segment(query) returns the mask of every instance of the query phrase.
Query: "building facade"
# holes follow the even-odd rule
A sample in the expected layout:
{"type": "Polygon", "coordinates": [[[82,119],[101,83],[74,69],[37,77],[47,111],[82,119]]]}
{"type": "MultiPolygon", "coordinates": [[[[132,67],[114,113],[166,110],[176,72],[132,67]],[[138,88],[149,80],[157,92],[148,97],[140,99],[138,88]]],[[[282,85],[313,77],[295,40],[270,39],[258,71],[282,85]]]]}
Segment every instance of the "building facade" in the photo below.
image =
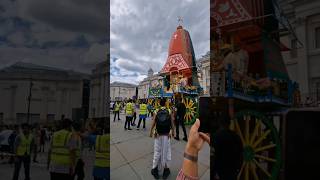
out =
{"type": "Polygon", "coordinates": [[[288,72],[291,79],[299,83],[301,94],[301,101],[303,102],[310,98],[311,98],[310,102],[311,101],[318,105],[320,104],[320,32],[320,1],[316,0],[280,0],[279,3],[289,21],[292,25],[293,29],[296,33],[297,39],[293,35],[289,35],[282,37],[288,47],[292,49],[288,52],[284,52],[283,55],[288,72]],[[302,46],[297,42],[301,42],[302,46]]]}
{"type": "Polygon", "coordinates": [[[105,118],[110,115],[109,114],[108,98],[109,94],[109,86],[108,88],[109,82],[109,74],[108,70],[109,70],[108,62],[104,61],[96,65],[96,67],[92,72],[90,84],[90,97],[89,118],[105,118]]]}
{"type": "Polygon", "coordinates": [[[0,71],[0,94],[1,98],[0,107],[0,123],[11,124],[20,124],[29,121],[29,123],[50,123],[55,120],[59,120],[63,118],[68,118],[73,119],[77,118],[85,119],[85,109],[89,106],[82,102],[85,97],[84,87],[88,86],[88,82],[89,76],[85,74],[75,72],[31,64],[19,62],[8,67],[4,68],[0,71]],[[28,98],[31,93],[31,99],[28,98]],[[81,113],[80,117],[77,113],[81,113]]]}
{"type": "Polygon", "coordinates": [[[118,82],[114,82],[110,84],[110,101],[114,102],[115,101],[121,101],[129,99],[133,99],[136,98],[137,92],[137,86],[133,84],[118,82]]]}
{"type": "Polygon", "coordinates": [[[154,74],[154,71],[150,68],[148,71],[148,75],[144,80],[139,83],[138,88],[138,99],[145,99],[149,97],[149,89],[151,85],[151,83],[157,81],[157,82],[161,82],[161,80],[163,77],[158,74],[154,74]]]}
{"type": "Polygon", "coordinates": [[[209,95],[210,91],[210,52],[207,52],[206,55],[203,56],[197,60],[198,76],[199,81],[200,85],[203,89],[203,95],[209,95]]]}
{"type": "MultiPolygon", "coordinates": [[[[197,69],[197,73],[200,86],[203,88],[203,95],[209,95],[210,91],[210,54],[208,51],[207,53],[196,61],[197,69]]],[[[148,71],[148,75],[144,80],[139,83],[138,88],[138,99],[144,99],[149,97],[149,89],[152,83],[157,82],[161,84],[163,83],[162,79],[164,78],[158,74],[154,74],[154,71],[150,68],[148,71]]]]}

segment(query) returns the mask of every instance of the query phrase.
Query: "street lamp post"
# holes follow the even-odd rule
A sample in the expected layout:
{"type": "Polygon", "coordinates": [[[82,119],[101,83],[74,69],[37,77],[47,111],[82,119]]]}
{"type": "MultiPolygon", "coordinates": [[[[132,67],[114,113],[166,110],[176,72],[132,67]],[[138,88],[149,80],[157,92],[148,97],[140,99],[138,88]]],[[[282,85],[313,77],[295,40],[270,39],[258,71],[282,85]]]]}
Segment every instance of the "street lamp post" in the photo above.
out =
{"type": "Polygon", "coordinates": [[[28,104],[27,117],[27,121],[28,125],[30,121],[30,108],[31,102],[32,92],[32,88],[33,84],[32,81],[32,77],[30,80],[29,92],[28,99],[28,104]]]}

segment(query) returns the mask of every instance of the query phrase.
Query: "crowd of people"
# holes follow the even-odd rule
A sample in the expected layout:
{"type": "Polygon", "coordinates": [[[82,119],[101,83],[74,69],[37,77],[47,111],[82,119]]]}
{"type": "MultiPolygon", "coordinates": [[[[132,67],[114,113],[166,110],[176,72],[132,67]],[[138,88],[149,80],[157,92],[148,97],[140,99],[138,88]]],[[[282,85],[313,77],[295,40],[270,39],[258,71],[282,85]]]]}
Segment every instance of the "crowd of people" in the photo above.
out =
{"type": "MultiPolygon", "coordinates": [[[[135,126],[137,130],[140,130],[140,124],[145,131],[146,129],[146,119],[150,117],[153,118],[156,113],[157,113],[158,109],[157,109],[152,105],[147,103],[147,100],[135,100],[129,99],[125,101],[116,101],[113,105],[113,109],[114,117],[113,122],[116,122],[116,120],[120,121],[120,112],[123,110],[125,114],[125,121],[124,130],[132,130],[132,127],[135,126]],[[135,123],[138,118],[138,124],[135,123]]],[[[183,102],[181,98],[176,98],[175,100],[175,104],[174,106],[170,106],[170,108],[165,108],[168,109],[173,115],[175,120],[174,123],[175,127],[176,135],[174,138],[179,141],[180,140],[179,133],[179,126],[183,127],[182,128],[184,137],[183,138],[184,141],[187,141],[187,136],[186,129],[184,123],[184,118],[186,111],[186,107],[183,102]]],[[[163,106],[167,107],[166,105],[167,101],[165,99],[161,99],[165,105],[163,106]]],[[[161,103],[160,101],[160,105],[161,107],[161,103]]]]}
{"type": "MultiPolygon", "coordinates": [[[[13,162],[14,147],[15,147],[16,138],[19,134],[20,129],[19,125],[4,125],[0,126],[0,146],[1,160],[5,159],[5,158],[9,157],[7,163],[12,164],[13,162]]],[[[34,126],[30,126],[30,130],[33,135],[34,139],[33,148],[33,159],[32,159],[34,163],[38,163],[37,157],[37,153],[44,152],[45,146],[50,140],[52,136],[52,128],[42,127],[37,124],[32,125],[34,126]]]]}
{"type": "Polygon", "coordinates": [[[143,129],[146,129],[145,120],[151,115],[152,122],[149,128],[150,136],[154,138],[154,148],[151,173],[155,179],[159,179],[160,175],[159,171],[162,172],[162,178],[167,179],[170,174],[169,166],[171,159],[171,146],[170,142],[172,138],[179,141],[179,126],[181,126],[183,131],[183,140],[187,142],[183,156],[184,159],[182,167],[177,177],[177,180],[192,180],[199,179],[198,174],[198,165],[197,161],[199,153],[206,141],[214,150],[215,152],[212,165],[214,170],[212,175],[213,179],[226,180],[236,180],[242,163],[242,145],[239,136],[234,132],[229,130],[230,118],[226,115],[220,117],[216,120],[219,126],[211,143],[210,142],[210,135],[198,131],[201,122],[197,119],[193,126],[190,129],[188,137],[184,123],[184,116],[186,112],[186,108],[180,97],[176,97],[173,106],[168,107],[164,98],[160,99],[160,106],[156,109],[154,109],[148,105],[145,100],[140,100],[139,104],[131,99],[125,102],[114,102],[114,123],[116,120],[121,121],[119,115],[121,110],[124,110],[125,116],[124,131],[132,130],[132,126],[136,126],[135,122],[138,114],[139,119],[137,127],[138,131],[142,122],[143,124],[143,129]]]}
{"type": "Polygon", "coordinates": [[[13,180],[19,180],[19,172],[23,163],[24,168],[25,180],[30,180],[30,169],[31,159],[33,163],[38,163],[37,156],[38,153],[43,153],[47,155],[47,159],[46,164],[49,171],[51,180],[75,180],[73,179],[83,180],[85,176],[84,169],[87,166],[83,160],[82,151],[86,142],[94,146],[95,152],[95,160],[92,173],[94,180],[103,180],[110,179],[110,162],[109,147],[110,141],[109,130],[102,125],[98,125],[93,122],[91,122],[85,126],[73,121],[69,119],[64,119],[53,129],[45,128],[38,125],[32,126],[26,123],[19,126],[3,126],[0,132],[0,140],[1,158],[9,157],[9,163],[14,163],[13,180]]]}

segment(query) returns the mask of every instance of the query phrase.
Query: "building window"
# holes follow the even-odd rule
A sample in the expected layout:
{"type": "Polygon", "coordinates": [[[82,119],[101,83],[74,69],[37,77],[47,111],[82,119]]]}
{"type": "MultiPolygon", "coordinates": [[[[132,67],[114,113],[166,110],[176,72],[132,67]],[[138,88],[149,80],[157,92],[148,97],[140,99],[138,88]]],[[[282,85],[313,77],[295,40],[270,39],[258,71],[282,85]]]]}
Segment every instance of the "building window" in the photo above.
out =
{"type": "Polygon", "coordinates": [[[320,27],[316,27],[318,28],[315,28],[315,48],[318,48],[316,49],[320,48],[320,27]]]}
{"type": "Polygon", "coordinates": [[[54,121],[55,119],[55,114],[47,114],[47,121],[54,121]]]}
{"type": "Polygon", "coordinates": [[[27,121],[28,116],[27,113],[16,113],[17,124],[18,123],[26,123],[27,121]]]}
{"type": "Polygon", "coordinates": [[[290,52],[291,58],[296,58],[297,56],[297,39],[292,39],[291,42],[291,51],[290,52]]]}
{"type": "Polygon", "coordinates": [[[3,113],[0,113],[0,124],[4,123],[3,122],[3,113]]]}
{"type": "Polygon", "coordinates": [[[318,99],[316,99],[318,103],[320,100],[320,82],[319,82],[317,83],[316,84],[316,98],[318,99]]]}

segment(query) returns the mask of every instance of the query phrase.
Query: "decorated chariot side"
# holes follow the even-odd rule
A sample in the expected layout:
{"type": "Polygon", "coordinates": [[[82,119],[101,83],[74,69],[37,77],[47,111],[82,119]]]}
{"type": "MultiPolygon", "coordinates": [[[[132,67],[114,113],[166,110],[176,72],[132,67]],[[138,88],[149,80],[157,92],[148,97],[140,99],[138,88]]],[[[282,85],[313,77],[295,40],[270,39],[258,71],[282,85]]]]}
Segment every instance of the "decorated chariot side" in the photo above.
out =
{"type": "Polygon", "coordinates": [[[298,85],[290,80],[280,51],[289,51],[280,41],[280,37],[284,32],[288,33],[292,33],[290,26],[284,23],[277,5],[275,1],[263,0],[214,0],[211,9],[211,46],[211,90],[210,94],[218,114],[223,112],[229,114],[232,119],[231,128],[240,136],[244,149],[244,160],[242,166],[238,175],[238,179],[250,180],[273,179],[279,179],[279,172],[281,168],[281,141],[279,132],[281,128],[281,113],[293,105],[300,98],[295,98],[298,93],[298,85]]]}
{"type": "Polygon", "coordinates": [[[193,47],[189,32],[179,25],[176,30],[173,34],[170,41],[168,53],[168,57],[165,64],[159,73],[161,77],[160,79],[157,79],[151,82],[149,88],[149,92],[148,103],[154,106],[154,108],[158,108],[159,104],[159,98],[167,98],[167,107],[171,109],[174,105],[175,99],[179,95],[182,99],[182,100],[186,107],[185,124],[192,124],[197,116],[198,97],[202,92],[202,88],[200,87],[197,74],[196,61],[193,47]]]}

